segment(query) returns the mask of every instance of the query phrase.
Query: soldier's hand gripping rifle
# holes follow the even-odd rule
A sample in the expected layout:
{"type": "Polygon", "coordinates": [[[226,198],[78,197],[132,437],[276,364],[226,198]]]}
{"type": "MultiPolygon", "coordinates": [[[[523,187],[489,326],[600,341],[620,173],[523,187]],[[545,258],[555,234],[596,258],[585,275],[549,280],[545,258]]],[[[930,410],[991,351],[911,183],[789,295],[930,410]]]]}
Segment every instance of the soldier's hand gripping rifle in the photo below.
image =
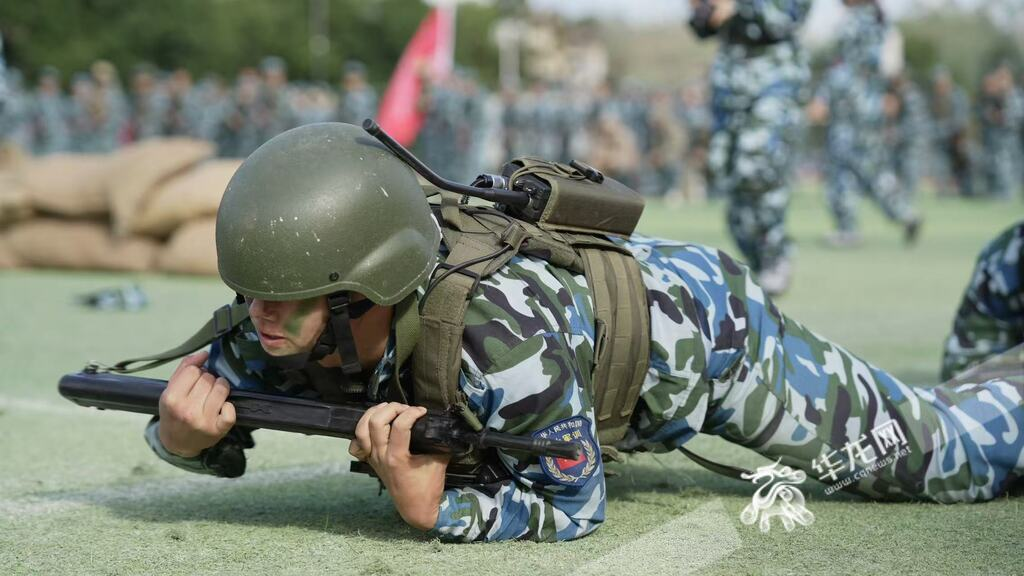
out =
{"type": "MultiPolygon", "coordinates": [[[[354,439],[357,424],[370,404],[334,404],[308,399],[238,390],[232,390],[227,399],[235,406],[237,426],[354,439]]],[[[413,453],[450,453],[456,455],[467,452],[472,448],[493,448],[525,452],[533,455],[572,459],[579,458],[579,446],[574,443],[531,437],[518,436],[489,430],[473,431],[461,418],[429,410],[426,415],[417,420],[412,429],[410,449],[413,453]]],[[[59,383],[59,394],[81,406],[154,415],[159,413],[159,399],[166,385],[166,381],[117,374],[80,372],[63,376],[59,383]]]]}

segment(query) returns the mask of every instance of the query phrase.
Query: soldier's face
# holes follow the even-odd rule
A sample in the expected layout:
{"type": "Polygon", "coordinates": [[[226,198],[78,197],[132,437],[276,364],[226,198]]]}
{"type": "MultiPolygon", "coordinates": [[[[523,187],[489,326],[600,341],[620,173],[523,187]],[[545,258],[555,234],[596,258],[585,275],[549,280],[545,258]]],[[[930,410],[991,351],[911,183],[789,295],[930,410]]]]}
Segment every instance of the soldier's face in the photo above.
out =
{"type": "Polygon", "coordinates": [[[326,298],[321,296],[302,300],[282,301],[270,301],[259,299],[248,299],[250,317],[257,331],[261,345],[267,353],[277,357],[307,352],[311,350],[325,327],[328,317],[326,298]]]}

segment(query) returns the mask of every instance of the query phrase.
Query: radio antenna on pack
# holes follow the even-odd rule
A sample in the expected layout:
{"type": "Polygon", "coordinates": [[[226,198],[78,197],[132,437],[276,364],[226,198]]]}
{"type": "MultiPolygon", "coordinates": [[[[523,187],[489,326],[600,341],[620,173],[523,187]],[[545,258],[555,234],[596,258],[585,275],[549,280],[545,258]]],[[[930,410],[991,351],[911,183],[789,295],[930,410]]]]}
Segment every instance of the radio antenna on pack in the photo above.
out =
{"type": "Polygon", "coordinates": [[[365,119],[362,125],[363,129],[379,141],[400,159],[437,188],[517,208],[522,208],[530,202],[530,197],[520,192],[502,188],[481,188],[458,183],[444,178],[435,172],[383,130],[373,119],[365,119]]]}

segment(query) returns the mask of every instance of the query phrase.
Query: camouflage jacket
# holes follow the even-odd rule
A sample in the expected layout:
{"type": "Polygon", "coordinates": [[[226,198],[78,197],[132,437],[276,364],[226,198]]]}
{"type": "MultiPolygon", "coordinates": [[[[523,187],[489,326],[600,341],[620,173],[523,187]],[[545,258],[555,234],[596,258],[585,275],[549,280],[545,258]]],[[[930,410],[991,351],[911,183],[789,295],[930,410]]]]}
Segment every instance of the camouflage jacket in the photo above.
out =
{"type": "Polygon", "coordinates": [[[796,33],[806,17],[811,5],[810,0],[737,0],[736,14],[724,25],[734,33],[722,35],[722,43],[711,69],[712,105],[716,113],[748,111],[757,99],[766,94],[803,99],[802,90],[811,75],[806,55],[796,39],[796,33]]]}
{"type": "MultiPolygon", "coordinates": [[[[477,416],[488,428],[519,435],[572,436],[588,441],[592,449],[576,462],[523,458],[499,451],[498,456],[513,478],[493,484],[446,490],[434,534],[450,540],[485,541],[523,538],[549,541],[574,539],[590,532],[603,522],[605,503],[604,477],[594,420],[590,374],[593,366],[594,324],[591,296],[584,277],[531,257],[517,256],[499,271],[481,282],[466,311],[460,384],[477,416]]],[[[685,443],[701,429],[708,409],[712,382],[729,374],[742,358],[747,328],[737,319],[732,294],[747,291],[747,271],[718,250],[680,242],[635,236],[622,242],[639,260],[650,306],[652,348],[649,366],[630,430],[621,445],[626,450],[669,451],[685,443]]],[[[243,387],[268,387],[283,393],[316,394],[312,390],[290,389],[278,379],[259,377],[267,368],[254,361],[242,362],[222,353],[226,345],[243,354],[245,346],[258,345],[254,336],[243,331],[233,341],[214,343],[210,368],[243,387]]],[[[212,473],[204,463],[171,457],[159,444],[154,424],[146,432],[150,444],[160,457],[189,470],[212,473]]],[[[393,370],[393,349],[390,345],[373,378],[384,382],[393,370]]]]}
{"type": "Polygon", "coordinates": [[[1024,342],[1024,220],[1006,230],[986,246],[979,255],[975,268],[956,315],[951,334],[946,341],[942,367],[942,379],[947,380],[995,355],[1002,353],[1024,342]]]}
{"type": "Polygon", "coordinates": [[[970,106],[968,98],[963,89],[958,86],[954,86],[952,91],[947,97],[940,97],[933,93],[930,102],[930,116],[933,138],[939,141],[956,136],[967,130],[970,123],[970,106]]]}

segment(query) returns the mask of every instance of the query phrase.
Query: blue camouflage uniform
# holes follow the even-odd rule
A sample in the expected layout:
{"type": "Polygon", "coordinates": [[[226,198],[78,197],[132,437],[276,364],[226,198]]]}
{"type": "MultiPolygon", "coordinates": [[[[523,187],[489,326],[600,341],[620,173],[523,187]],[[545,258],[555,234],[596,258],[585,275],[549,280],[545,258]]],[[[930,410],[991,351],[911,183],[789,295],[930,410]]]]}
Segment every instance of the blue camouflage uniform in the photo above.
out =
{"type": "MultiPolygon", "coordinates": [[[[636,235],[620,242],[638,259],[647,290],[651,324],[651,352],[647,372],[629,431],[617,447],[622,450],[672,451],[700,432],[714,434],[806,471],[825,482],[848,482],[847,490],[875,498],[932,500],[942,502],[977,501],[998,497],[1024,469],[1024,382],[996,381],[925,388],[910,386],[782,314],[752,279],[747,268],[720,251],[704,246],[636,235]],[[862,469],[896,447],[907,450],[903,456],[865,475],[862,469]]],[[[445,489],[432,535],[452,541],[569,540],[591,533],[605,520],[605,481],[593,409],[594,319],[591,295],[583,276],[521,254],[480,283],[465,314],[460,385],[476,417],[488,428],[509,433],[576,440],[585,448],[577,461],[530,457],[499,450],[495,454],[511,477],[494,483],[445,489]]],[[[244,360],[247,351],[260,352],[250,325],[213,345],[208,367],[241,387],[317,396],[313,390],[293,387],[259,359],[244,360]]],[[[160,446],[155,423],[146,430],[149,443],[161,458],[190,470],[213,473],[208,461],[173,457],[160,446]]],[[[393,338],[370,382],[385,382],[395,368],[393,338]]]]}
{"type": "Polygon", "coordinates": [[[1006,230],[988,244],[978,256],[975,268],[955,317],[952,331],[945,344],[941,378],[948,379],[992,357],[1006,352],[1024,342],[1024,220],[1006,230]]]}

